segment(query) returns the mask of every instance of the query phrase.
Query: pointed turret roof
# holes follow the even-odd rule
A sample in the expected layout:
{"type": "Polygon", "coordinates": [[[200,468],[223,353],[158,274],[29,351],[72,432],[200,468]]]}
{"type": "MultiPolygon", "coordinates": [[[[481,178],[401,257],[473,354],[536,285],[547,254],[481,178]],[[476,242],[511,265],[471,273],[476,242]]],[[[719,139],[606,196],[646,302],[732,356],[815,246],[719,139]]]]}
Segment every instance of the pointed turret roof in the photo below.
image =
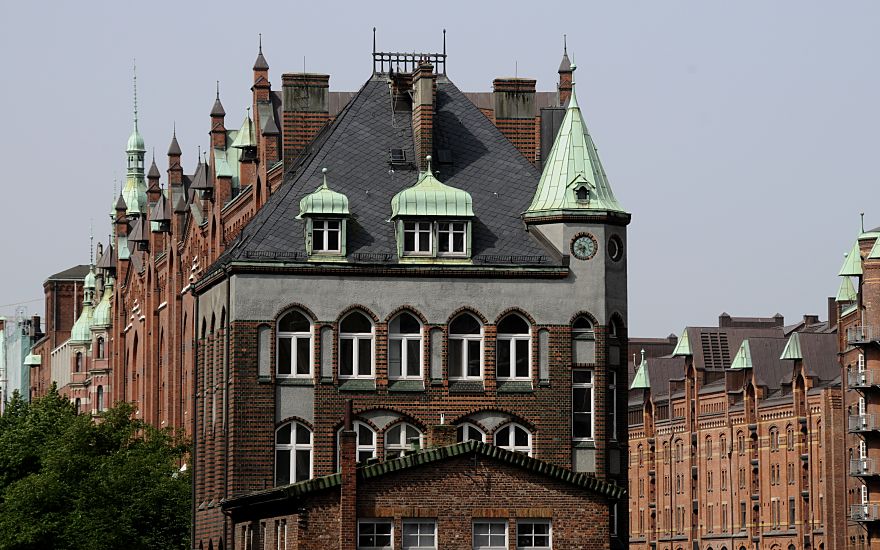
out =
{"type": "Polygon", "coordinates": [[[167,222],[171,220],[167,206],[167,200],[164,193],[162,193],[159,198],[155,206],[152,210],[150,216],[150,221],[157,222],[167,222]]]}
{"type": "Polygon", "coordinates": [[[143,225],[141,218],[137,218],[132,224],[131,230],[128,236],[128,241],[132,242],[145,241],[148,239],[145,235],[143,225]]]}
{"type": "Polygon", "coordinates": [[[644,349],[641,352],[641,362],[635,375],[632,383],[630,387],[631,390],[638,389],[650,389],[650,381],[647,362],[644,349]]]}
{"type": "Polygon", "coordinates": [[[787,342],[779,359],[793,359],[791,360],[803,359],[803,354],[801,348],[800,335],[798,332],[794,332],[790,337],[787,342]]]}
{"type": "Polygon", "coordinates": [[[253,121],[248,113],[245,118],[230,147],[242,149],[257,146],[253,121]]]}
{"type": "Polygon", "coordinates": [[[190,189],[199,190],[204,190],[213,189],[213,182],[208,176],[208,167],[204,162],[200,162],[193,177],[193,180],[190,189]]]}
{"type": "Polygon", "coordinates": [[[571,63],[569,57],[567,53],[567,40],[568,39],[564,38],[564,52],[558,71],[560,73],[568,72],[572,72],[572,68],[571,63]]]}
{"type": "Polygon", "coordinates": [[[219,95],[219,81],[218,83],[217,94],[210,115],[213,117],[225,117],[225,111],[222,105],[219,95]]]}
{"type": "Polygon", "coordinates": [[[753,368],[750,345],[748,339],[744,339],[741,344],[741,345],[730,366],[731,369],[749,369],[753,368]]]}
{"type": "Polygon", "coordinates": [[[118,211],[124,211],[128,208],[127,207],[126,203],[122,194],[120,194],[117,200],[115,205],[115,209],[118,211]]]}
{"type": "Polygon", "coordinates": [[[850,277],[842,277],[841,282],[836,297],[836,301],[840,303],[854,302],[857,301],[857,293],[850,277]]]}
{"type": "Polygon", "coordinates": [[[688,336],[688,331],[686,327],[682,332],[682,334],[678,341],[674,350],[672,354],[674,356],[692,356],[693,354],[689,341],[688,336]]]}
{"type": "Polygon", "coordinates": [[[175,204],[174,205],[174,213],[180,214],[181,213],[185,213],[187,209],[187,204],[185,199],[183,195],[179,195],[175,204]]]}
{"type": "MultiPolygon", "coordinates": [[[[544,163],[544,168],[532,202],[524,215],[525,219],[557,215],[580,214],[600,211],[627,214],[614,195],[598,155],[597,149],[589,133],[578,105],[574,82],[572,82],[571,97],[563,120],[550,153],[544,163]]],[[[572,72],[577,68],[572,65],[572,72]]]]}
{"type": "Polygon", "coordinates": [[[258,70],[262,71],[263,70],[268,70],[269,66],[263,54],[261,47],[260,46],[259,51],[253,66],[253,70],[257,71],[258,70]]]}
{"type": "Polygon", "coordinates": [[[172,139],[167,154],[170,156],[178,156],[182,155],[182,151],[179,145],[176,135],[176,128],[173,132],[172,139]]]}
{"type": "Polygon", "coordinates": [[[844,263],[839,272],[838,276],[860,276],[863,274],[861,260],[859,242],[856,240],[850,252],[846,255],[844,263]]]}
{"type": "Polygon", "coordinates": [[[148,172],[148,178],[153,179],[160,178],[160,173],[158,168],[156,164],[155,157],[153,157],[151,165],[148,172]]]}

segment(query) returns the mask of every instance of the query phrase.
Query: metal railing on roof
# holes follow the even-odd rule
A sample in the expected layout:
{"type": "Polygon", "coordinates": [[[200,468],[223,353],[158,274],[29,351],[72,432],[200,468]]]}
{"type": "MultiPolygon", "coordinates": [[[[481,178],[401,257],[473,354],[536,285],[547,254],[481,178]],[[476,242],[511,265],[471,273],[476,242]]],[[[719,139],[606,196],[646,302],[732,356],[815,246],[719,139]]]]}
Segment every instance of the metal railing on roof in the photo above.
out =
{"type": "Polygon", "coordinates": [[[474,257],[474,262],[485,264],[540,264],[546,262],[547,258],[541,255],[479,255],[474,257]]]}
{"type": "Polygon", "coordinates": [[[446,53],[396,52],[381,52],[373,51],[373,73],[383,73],[396,72],[411,73],[418,67],[420,63],[426,61],[433,64],[435,74],[446,74],[446,53]]]}
{"type": "Polygon", "coordinates": [[[850,520],[858,522],[863,522],[876,521],[880,520],[880,503],[866,503],[864,504],[855,504],[850,506],[850,520]]]}
{"type": "Polygon", "coordinates": [[[880,386],[880,376],[876,376],[876,370],[863,370],[861,371],[849,371],[847,377],[848,387],[853,388],[867,388],[875,386],[880,386]]]}
{"type": "Polygon", "coordinates": [[[870,325],[863,325],[846,328],[846,342],[853,344],[870,342],[875,340],[875,335],[874,327],[870,325]]]}
{"type": "Polygon", "coordinates": [[[869,458],[850,459],[850,471],[849,469],[850,476],[864,477],[878,475],[878,473],[874,459],[869,458]]]}
{"type": "Polygon", "coordinates": [[[857,414],[849,416],[848,429],[849,432],[865,432],[878,431],[879,428],[875,414],[857,414]]]}

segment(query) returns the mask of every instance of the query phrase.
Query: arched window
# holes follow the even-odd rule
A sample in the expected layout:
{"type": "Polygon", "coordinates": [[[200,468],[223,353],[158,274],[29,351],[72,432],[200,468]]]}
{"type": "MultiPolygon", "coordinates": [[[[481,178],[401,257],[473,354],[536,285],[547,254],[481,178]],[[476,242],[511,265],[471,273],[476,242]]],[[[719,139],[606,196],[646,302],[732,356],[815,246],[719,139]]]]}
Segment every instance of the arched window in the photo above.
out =
{"type": "Polygon", "coordinates": [[[389,324],[388,375],[390,379],[402,379],[406,378],[417,379],[422,379],[422,326],[420,322],[413,314],[404,311],[395,317],[389,324]]]}
{"type": "Polygon", "coordinates": [[[582,315],[575,319],[572,325],[572,336],[576,339],[585,339],[592,340],[595,338],[593,325],[589,319],[586,316],[582,315]]]}
{"type": "Polygon", "coordinates": [[[501,428],[496,432],[494,437],[495,445],[507,450],[532,455],[532,435],[527,429],[520,425],[515,423],[509,423],[501,428]]]}
{"type": "Polygon", "coordinates": [[[103,337],[98,337],[96,343],[96,359],[103,359],[105,356],[105,341],[103,337]]]}
{"type": "Polygon", "coordinates": [[[275,485],[285,485],[306,480],[312,477],[313,450],[312,443],[312,432],[305,426],[297,422],[288,422],[279,427],[276,431],[275,442],[275,485]]]}
{"type": "Polygon", "coordinates": [[[777,451],[779,448],[779,430],[775,427],[771,427],[770,432],[769,440],[770,450],[773,451],[777,451]]]}
{"type": "Polygon", "coordinates": [[[639,467],[643,466],[643,447],[640,443],[637,448],[637,463],[639,467]]]}
{"type": "Polygon", "coordinates": [[[312,324],[301,312],[294,310],[284,315],[278,322],[277,341],[277,374],[278,378],[295,377],[312,377],[312,357],[313,353],[312,324]]]}
{"type": "MultiPolygon", "coordinates": [[[[357,462],[362,463],[372,458],[376,458],[376,434],[370,426],[360,421],[353,421],[353,429],[356,434],[356,452],[357,462]]],[[[342,428],[339,429],[338,435],[342,433],[342,428]]],[[[339,457],[337,453],[337,465],[339,462],[339,457]]]]}
{"type": "Polygon", "coordinates": [[[81,372],[83,367],[83,357],[81,352],[77,352],[75,356],[75,372],[81,372]]]}
{"type": "Polygon", "coordinates": [[[737,450],[739,455],[741,456],[745,454],[746,447],[745,444],[745,437],[743,432],[739,431],[737,434],[737,450]]]}
{"type": "Polygon", "coordinates": [[[373,378],[374,325],[363,312],[355,311],[347,315],[340,324],[339,373],[339,378],[373,378]]]}
{"type": "Polygon", "coordinates": [[[478,379],[482,377],[483,331],[482,325],[472,314],[464,313],[454,319],[449,325],[449,341],[448,364],[450,379],[478,379]]]}
{"type": "Polygon", "coordinates": [[[496,370],[496,375],[499,380],[510,379],[528,380],[532,377],[530,373],[531,355],[531,332],[528,322],[518,314],[510,314],[500,321],[497,326],[497,340],[496,349],[497,353],[496,370]]]}
{"type": "Polygon", "coordinates": [[[575,190],[576,198],[577,202],[589,202],[589,189],[585,186],[580,186],[575,190]]]}
{"type": "Polygon", "coordinates": [[[719,451],[721,458],[729,454],[729,450],[727,446],[726,435],[722,434],[719,439],[719,451]]]}
{"type": "Polygon", "coordinates": [[[102,385],[98,385],[96,392],[96,409],[98,413],[103,412],[104,408],[104,390],[102,385]]]}
{"type": "Polygon", "coordinates": [[[787,449],[792,452],[795,448],[795,439],[794,430],[792,426],[787,426],[786,439],[787,449]]]}
{"type": "Polygon", "coordinates": [[[76,398],[75,401],[75,411],[77,415],[80,414],[81,410],[81,400],[80,398],[76,398]]]}
{"type": "Polygon", "coordinates": [[[671,459],[670,454],[671,454],[669,442],[664,442],[663,445],[663,456],[664,464],[669,464],[671,459]]]}
{"type": "Polygon", "coordinates": [[[473,440],[484,442],[486,441],[486,436],[485,432],[475,425],[467,422],[458,426],[457,433],[457,442],[463,442],[473,440]]]}
{"type": "Polygon", "coordinates": [[[409,451],[421,448],[422,438],[422,433],[415,427],[407,423],[399,423],[388,430],[385,435],[385,459],[391,459],[403,456],[409,451]]]}
{"type": "Polygon", "coordinates": [[[711,437],[706,437],[705,442],[705,455],[707,459],[712,459],[713,453],[713,442],[711,437]]]}

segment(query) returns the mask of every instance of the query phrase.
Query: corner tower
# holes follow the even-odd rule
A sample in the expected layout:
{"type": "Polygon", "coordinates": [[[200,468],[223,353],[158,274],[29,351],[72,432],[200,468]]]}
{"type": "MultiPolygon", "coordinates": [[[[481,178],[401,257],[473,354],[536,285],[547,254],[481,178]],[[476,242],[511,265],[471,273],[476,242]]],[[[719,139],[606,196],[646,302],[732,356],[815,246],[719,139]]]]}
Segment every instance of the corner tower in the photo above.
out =
{"type": "Polygon", "coordinates": [[[132,217],[147,214],[147,189],[144,168],[145,150],[144,141],[138,130],[136,72],[134,78],[133,117],[133,128],[127,143],[127,172],[126,181],[122,195],[127,206],[127,216],[132,217]]]}

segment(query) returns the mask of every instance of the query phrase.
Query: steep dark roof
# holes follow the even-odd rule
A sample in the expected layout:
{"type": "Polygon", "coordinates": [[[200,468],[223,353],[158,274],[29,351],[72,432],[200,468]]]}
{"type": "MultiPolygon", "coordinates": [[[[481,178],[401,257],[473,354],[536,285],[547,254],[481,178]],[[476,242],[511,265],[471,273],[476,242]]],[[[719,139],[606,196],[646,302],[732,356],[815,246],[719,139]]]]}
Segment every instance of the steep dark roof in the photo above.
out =
{"type": "Polygon", "coordinates": [[[269,66],[263,54],[261,48],[252,68],[254,70],[268,70],[269,66]]]}
{"type": "Polygon", "coordinates": [[[792,365],[790,361],[784,361],[779,359],[786,344],[786,338],[749,337],[749,347],[754,373],[755,383],[759,386],[764,386],[773,390],[779,389],[783,383],[790,383],[792,376],[792,365]]]}
{"type": "Polygon", "coordinates": [[[103,269],[115,269],[117,257],[116,256],[116,252],[111,241],[105,249],[99,260],[97,261],[96,268],[103,269]]]}
{"type": "Polygon", "coordinates": [[[210,114],[213,118],[215,116],[224,117],[226,113],[218,96],[215,100],[210,114]]]}
{"type": "Polygon", "coordinates": [[[77,265],[52,275],[46,279],[52,281],[61,280],[83,280],[88,274],[90,269],[90,265],[77,265]]]}
{"type": "MultiPolygon", "coordinates": [[[[391,199],[398,192],[414,184],[418,176],[415,165],[390,167],[389,152],[391,148],[404,148],[408,160],[414,159],[411,113],[392,110],[387,82],[376,76],[367,82],[336,120],[310,147],[311,153],[243,230],[221,261],[281,258],[286,261],[305,260],[303,221],[297,219],[300,199],[321,185],[321,168],[327,167],[329,188],[348,196],[352,214],[347,240],[349,261],[394,261],[397,255],[393,225],[387,222],[391,214],[391,199]]],[[[435,165],[437,178],[447,185],[468,191],[472,195],[475,214],[472,252],[476,264],[549,263],[544,250],[524,229],[520,216],[533,196],[539,176],[537,171],[481,112],[446,78],[438,77],[434,134],[434,149],[448,149],[454,164],[435,165]]]]}
{"type": "Polygon", "coordinates": [[[182,155],[182,151],[179,145],[178,141],[176,137],[176,131],[173,135],[167,154],[170,156],[175,155],[182,155]]]}
{"type": "Polygon", "coordinates": [[[840,375],[841,371],[837,358],[838,350],[838,341],[836,333],[817,333],[801,332],[799,335],[804,367],[807,375],[825,381],[829,381],[840,375]]]}
{"type": "Polygon", "coordinates": [[[123,211],[127,210],[127,206],[121,193],[118,198],[116,203],[115,208],[118,211],[123,211]]]}
{"type": "MultiPolygon", "coordinates": [[[[468,454],[478,454],[493,460],[522,468],[575,486],[605,497],[613,499],[623,498],[626,492],[624,488],[584,473],[576,473],[524,454],[510,451],[474,440],[453,445],[424,450],[411,455],[359,468],[357,472],[359,482],[370,479],[468,454]]],[[[319,491],[340,486],[342,481],[340,472],[284,486],[254,492],[224,500],[220,503],[225,510],[262,503],[282,498],[297,498],[319,491]]]]}
{"type": "Polygon", "coordinates": [[[154,157],[153,159],[147,175],[148,175],[149,178],[158,178],[160,177],[160,173],[156,164],[155,159],[154,157]]]}
{"type": "Polygon", "coordinates": [[[743,339],[754,337],[764,337],[783,338],[783,326],[768,326],[767,328],[709,327],[687,327],[690,346],[693,352],[694,364],[697,368],[704,368],[710,370],[729,368],[734,357],[739,349],[743,339]]]}

